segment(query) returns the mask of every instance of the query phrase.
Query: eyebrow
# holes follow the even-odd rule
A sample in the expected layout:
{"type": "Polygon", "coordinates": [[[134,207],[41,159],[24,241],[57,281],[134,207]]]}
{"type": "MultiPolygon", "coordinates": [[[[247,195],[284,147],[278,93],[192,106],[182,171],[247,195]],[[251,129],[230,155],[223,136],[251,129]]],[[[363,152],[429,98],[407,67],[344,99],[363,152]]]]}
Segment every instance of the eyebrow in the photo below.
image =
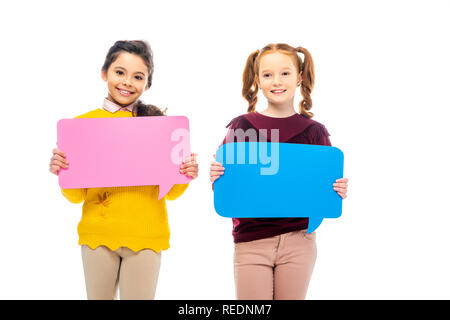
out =
{"type": "MultiPolygon", "coordinates": [[[[121,69],[127,71],[126,68],[119,66],[115,66],[114,69],[121,69]]],[[[141,75],[145,76],[145,73],[139,71],[134,73],[143,74],[141,75]]]]}
{"type": "MultiPolygon", "coordinates": [[[[290,67],[286,67],[281,69],[282,71],[287,70],[292,71],[292,68],[290,67]]],[[[267,72],[271,72],[272,70],[265,69],[261,71],[262,73],[267,72]]]]}

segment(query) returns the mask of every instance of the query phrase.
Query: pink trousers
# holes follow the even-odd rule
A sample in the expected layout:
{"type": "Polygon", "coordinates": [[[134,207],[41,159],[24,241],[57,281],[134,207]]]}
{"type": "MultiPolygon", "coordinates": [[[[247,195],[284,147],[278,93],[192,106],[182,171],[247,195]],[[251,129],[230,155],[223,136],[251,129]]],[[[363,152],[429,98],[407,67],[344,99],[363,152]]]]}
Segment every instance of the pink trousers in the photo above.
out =
{"type": "Polygon", "coordinates": [[[246,242],[235,243],[234,262],[234,271],[237,299],[250,300],[300,300],[305,298],[317,255],[317,251],[315,237],[315,232],[306,235],[306,230],[291,232],[268,238],[246,242]]]}

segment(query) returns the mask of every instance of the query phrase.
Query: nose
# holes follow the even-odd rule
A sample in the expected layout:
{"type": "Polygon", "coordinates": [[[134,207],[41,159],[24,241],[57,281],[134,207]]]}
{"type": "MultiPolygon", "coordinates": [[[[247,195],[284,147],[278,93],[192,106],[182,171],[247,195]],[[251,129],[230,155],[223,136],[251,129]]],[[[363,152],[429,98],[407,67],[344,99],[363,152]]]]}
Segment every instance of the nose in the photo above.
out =
{"type": "Polygon", "coordinates": [[[131,78],[127,77],[125,77],[123,81],[123,84],[126,86],[131,86],[131,78]]]}
{"type": "Polygon", "coordinates": [[[281,84],[280,81],[280,76],[276,74],[275,76],[274,74],[273,81],[273,85],[276,86],[280,85],[281,84]]]}

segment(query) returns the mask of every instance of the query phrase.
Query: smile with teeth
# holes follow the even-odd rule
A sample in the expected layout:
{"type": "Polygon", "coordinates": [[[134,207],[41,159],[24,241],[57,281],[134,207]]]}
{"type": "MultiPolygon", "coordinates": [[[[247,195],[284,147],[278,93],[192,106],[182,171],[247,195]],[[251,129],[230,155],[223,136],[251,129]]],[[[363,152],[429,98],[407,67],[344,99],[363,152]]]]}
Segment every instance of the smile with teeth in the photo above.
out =
{"type": "Polygon", "coordinates": [[[278,89],[274,90],[272,90],[270,91],[274,94],[281,94],[285,92],[287,90],[283,89],[278,89]]]}
{"type": "Polygon", "coordinates": [[[133,94],[134,92],[122,89],[117,88],[117,89],[120,94],[120,95],[128,97],[129,96],[133,94]]]}

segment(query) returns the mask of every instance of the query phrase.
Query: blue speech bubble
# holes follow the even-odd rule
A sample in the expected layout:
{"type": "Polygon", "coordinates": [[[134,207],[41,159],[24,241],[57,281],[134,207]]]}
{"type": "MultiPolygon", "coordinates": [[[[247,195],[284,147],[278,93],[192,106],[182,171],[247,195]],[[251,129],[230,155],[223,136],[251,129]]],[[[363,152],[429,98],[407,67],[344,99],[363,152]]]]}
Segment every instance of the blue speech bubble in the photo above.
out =
{"type": "Polygon", "coordinates": [[[333,183],[338,179],[343,177],[343,154],[341,150],[335,147],[314,145],[283,143],[255,142],[224,143],[216,152],[216,161],[222,163],[225,168],[224,174],[214,182],[214,206],[217,213],[223,217],[236,218],[271,218],[294,217],[309,217],[309,223],[307,233],[313,232],[321,223],[324,218],[337,218],[341,216],[342,210],[342,199],[333,188],[333,183]]]}

